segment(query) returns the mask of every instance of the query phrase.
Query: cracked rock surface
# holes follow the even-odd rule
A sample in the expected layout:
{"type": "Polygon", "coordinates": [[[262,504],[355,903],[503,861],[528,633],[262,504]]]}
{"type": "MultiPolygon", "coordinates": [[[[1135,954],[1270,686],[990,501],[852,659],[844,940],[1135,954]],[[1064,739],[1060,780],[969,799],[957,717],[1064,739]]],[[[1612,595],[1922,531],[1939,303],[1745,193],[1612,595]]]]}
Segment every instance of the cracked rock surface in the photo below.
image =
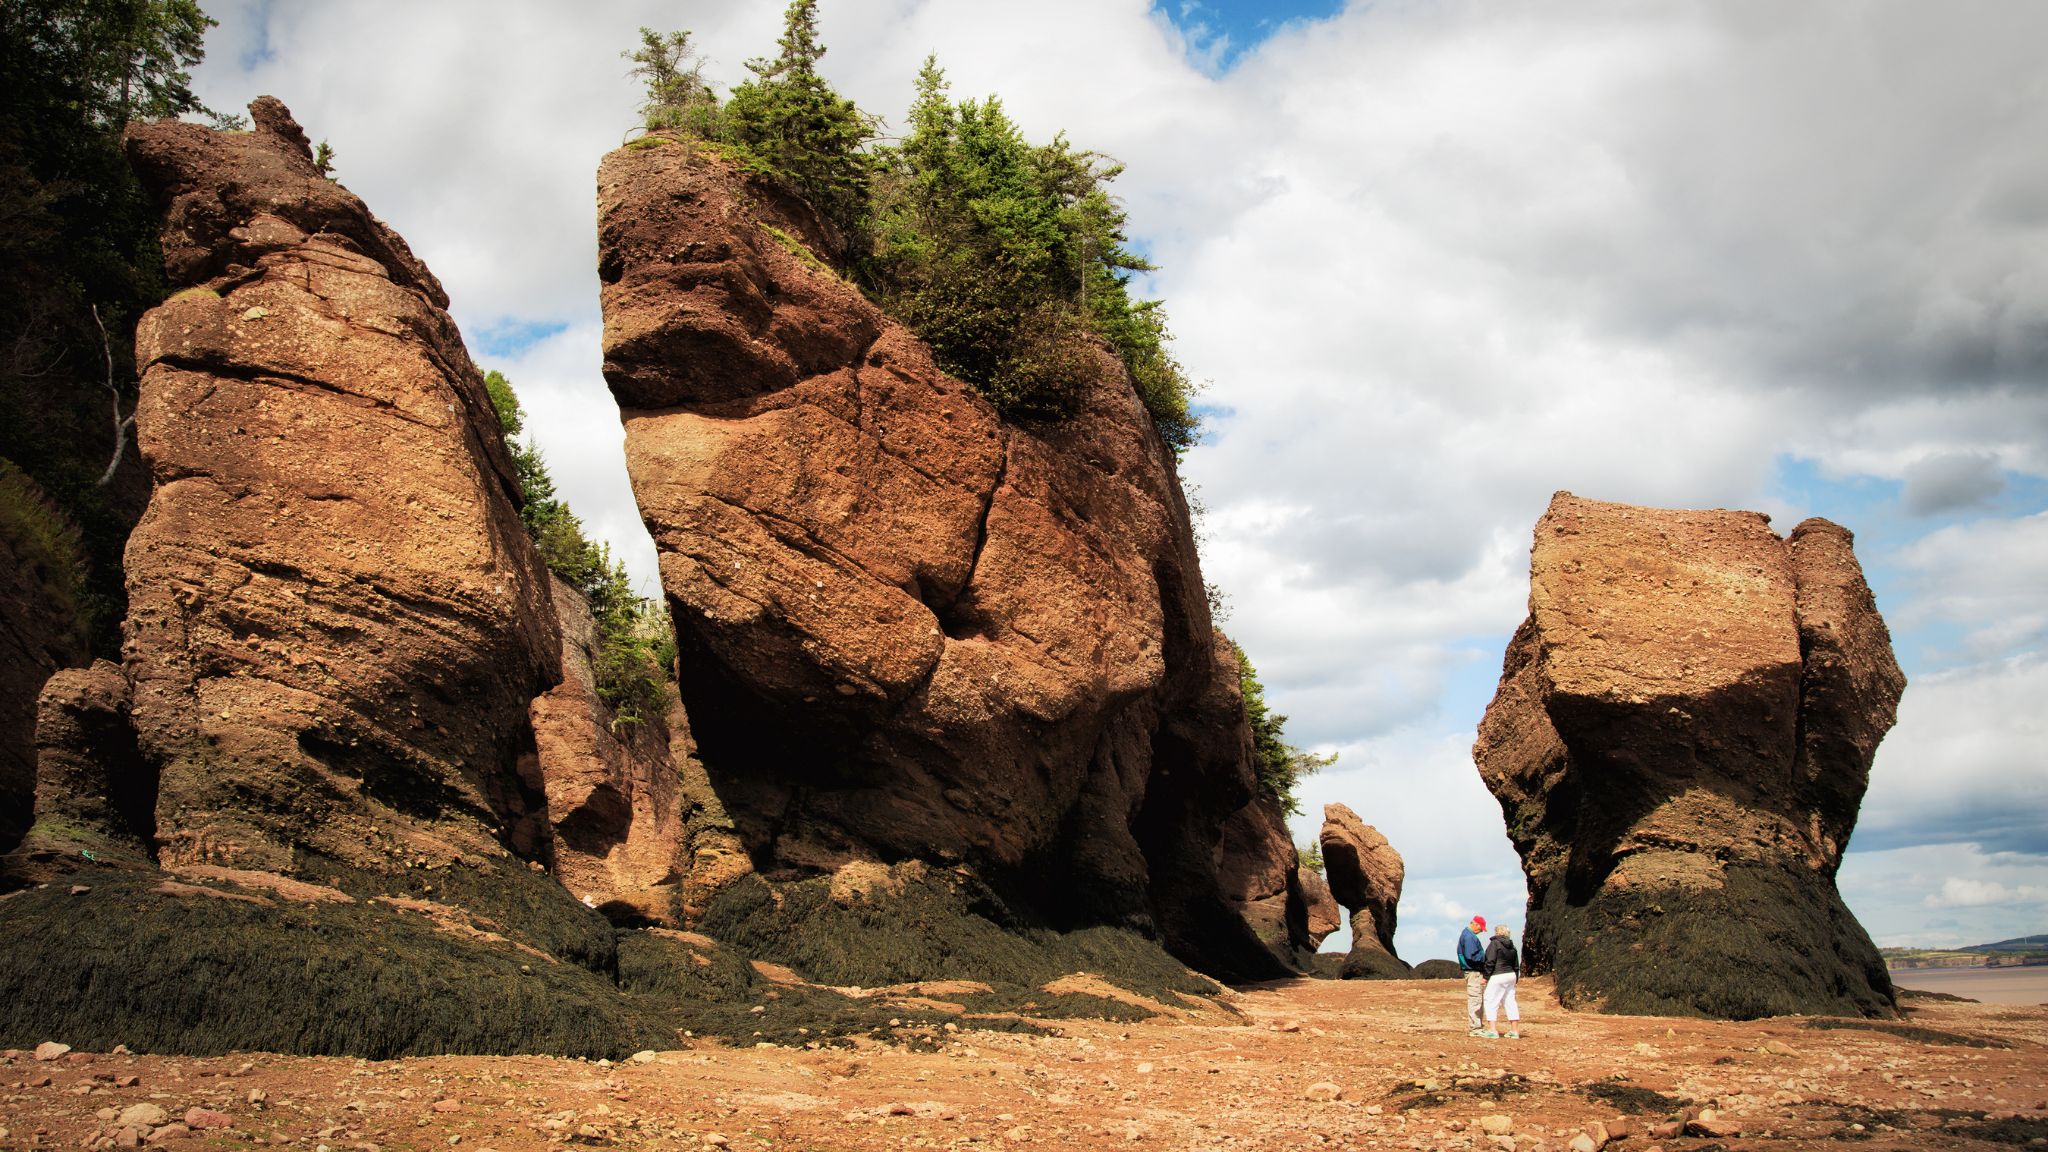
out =
{"type": "Polygon", "coordinates": [[[236,134],[170,121],[134,126],[126,139],[132,163],[162,211],[169,299],[142,319],[136,343],[142,374],[137,434],[156,489],[125,554],[130,601],[123,655],[138,746],[161,773],[154,842],[166,867],[206,863],[287,872],[311,854],[343,867],[383,867],[396,860],[542,850],[546,828],[531,764],[527,703],[560,678],[560,644],[545,571],[518,517],[513,470],[479,374],[466,353],[437,280],[356,197],[315,170],[305,136],[282,104],[266,96],[251,106],[255,130],[236,134]]]}
{"type": "Polygon", "coordinates": [[[1007,423],[969,387],[939,370],[924,345],[824,266],[828,240],[813,218],[704,151],[656,136],[611,153],[598,171],[605,375],[623,410],[628,467],[678,626],[682,699],[709,779],[753,861],[763,872],[826,872],[857,861],[915,858],[967,864],[1027,896],[1055,922],[1150,926],[1164,901],[1189,934],[1177,951],[1242,954],[1251,971],[1281,971],[1218,886],[1214,858],[1224,820],[1253,800],[1233,665],[1220,665],[1187,512],[1172,460],[1114,357],[1102,349],[1075,418],[1055,425],[1007,423]]]}
{"type": "Polygon", "coordinates": [[[1529,615],[1510,644],[1499,689],[1482,722],[1474,752],[1483,779],[1500,802],[1528,880],[1529,910],[1523,955],[1527,972],[1554,971],[1565,1002],[1635,1013],[1671,1012],[1740,1018],[1788,1013],[1889,1015],[1895,1002],[1882,959],[1839,896],[1834,880],[1865,789],[1875,747],[1894,720],[1904,681],[1846,529],[1825,520],[1808,519],[1782,539],[1757,512],[1658,510],[1558,495],[1535,528],[1529,615]]]}

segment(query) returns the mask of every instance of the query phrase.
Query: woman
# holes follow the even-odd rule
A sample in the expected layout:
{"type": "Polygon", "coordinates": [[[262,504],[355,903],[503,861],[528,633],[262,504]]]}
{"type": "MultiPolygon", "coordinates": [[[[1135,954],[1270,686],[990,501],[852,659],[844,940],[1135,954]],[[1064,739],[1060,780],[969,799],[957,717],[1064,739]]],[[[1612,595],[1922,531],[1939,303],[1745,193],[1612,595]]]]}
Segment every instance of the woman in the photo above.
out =
{"type": "Polygon", "coordinates": [[[1519,1009],[1515,994],[1519,957],[1508,928],[1504,925],[1495,926],[1494,934],[1485,951],[1483,962],[1487,977],[1484,995],[1486,1030],[1481,1034],[1487,1038],[1500,1038],[1502,1034],[1497,1029],[1498,1020],[1504,1006],[1510,1030],[1505,1033],[1506,1038],[1518,1039],[1519,1009]]]}

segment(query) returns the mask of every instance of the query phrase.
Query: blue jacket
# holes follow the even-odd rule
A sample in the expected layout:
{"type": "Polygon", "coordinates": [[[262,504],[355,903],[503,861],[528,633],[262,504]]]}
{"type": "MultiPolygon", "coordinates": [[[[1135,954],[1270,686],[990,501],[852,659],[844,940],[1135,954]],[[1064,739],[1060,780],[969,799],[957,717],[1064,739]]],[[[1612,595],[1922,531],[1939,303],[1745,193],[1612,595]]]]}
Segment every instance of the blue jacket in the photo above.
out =
{"type": "Polygon", "coordinates": [[[1477,935],[1467,926],[1460,934],[1457,945],[1458,960],[1462,971],[1484,971],[1484,949],[1477,935]]]}

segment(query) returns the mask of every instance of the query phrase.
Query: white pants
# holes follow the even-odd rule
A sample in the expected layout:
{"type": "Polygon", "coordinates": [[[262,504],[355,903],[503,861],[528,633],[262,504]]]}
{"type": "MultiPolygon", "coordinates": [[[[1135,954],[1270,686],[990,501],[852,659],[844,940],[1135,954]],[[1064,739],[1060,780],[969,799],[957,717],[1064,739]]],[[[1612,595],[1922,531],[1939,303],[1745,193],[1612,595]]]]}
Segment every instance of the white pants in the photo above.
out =
{"type": "Polygon", "coordinates": [[[1484,994],[1484,1006],[1487,1023],[1490,1029],[1496,1024],[1503,1008],[1510,1023],[1517,1023],[1519,1019],[1519,1010],[1516,998],[1516,972],[1503,972],[1487,978],[1484,994]]]}

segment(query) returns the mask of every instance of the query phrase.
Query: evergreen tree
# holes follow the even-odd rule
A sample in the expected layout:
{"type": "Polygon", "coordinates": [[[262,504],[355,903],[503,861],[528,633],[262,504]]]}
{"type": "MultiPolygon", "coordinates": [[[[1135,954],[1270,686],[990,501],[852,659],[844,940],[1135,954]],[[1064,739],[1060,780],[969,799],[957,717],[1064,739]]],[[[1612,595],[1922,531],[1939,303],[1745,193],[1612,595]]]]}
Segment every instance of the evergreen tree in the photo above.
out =
{"type": "Polygon", "coordinates": [[[1301,814],[1294,789],[1301,779],[1337,762],[1337,754],[1319,755],[1301,750],[1285,742],[1284,727],[1288,717],[1272,711],[1265,700],[1263,687],[1251,662],[1242,649],[1232,644],[1239,663],[1241,693],[1254,744],[1254,766],[1261,791],[1277,801],[1287,814],[1301,814]]]}
{"type": "Polygon", "coordinates": [[[792,0],[785,13],[785,29],[776,58],[750,60],[747,65],[754,78],[734,88],[720,116],[720,138],[745,150],[769,175],[782,179],[850,237],[857,231],[867,209],[871,164],[862,151],[875,132],[875,121],[849,100],[838,95],[815,69],[826,50],[818,37],[816,0],[792,0]]]}
{"type": "Polygon", "coordinates": [[[156,218],[123,156],[118,133],[129,120],[206,111],[190,90],[188,69],[202,59],[204,33],[213,23],[192,0],[0,0],[0,221],[0,431],[0,456],[18,465],[80,530],[90,569],[87,603],[96,653],[118,655],[118,622],[125,611],[121,550],[147,496],[147,482],[116,453],[121,418],[135,409],[133,334],[138,316],[163,297],[156,218]]]}
{"type": "Polygon", "coordinates": [[[872,215],[873,250],[862,277],[887,310],[927,339],[944,368],[970,382],[1009,416],[1056,418],[1071,412],[1078,386],[1095,372],[1090,333],[1116,350],[1166,442],[1178,453],[1193,443],[1199,431],[1189,401],[1194,387],[1165,349],[1167,330],[1159,303],[1130,299],[1130,274],[1153,268],[1127,247],[1124,210],[1106,189],[1123,168],[1096,153],[1073,148],[1062,134],[1043,147],[1029,145],[996,98],[953,104],[937,61],[928,56],[917,79],[909,133],[896,148],[883,150],[872,215]]]}
{"type": "Polygon", "coordinates": [[[689,44],[689,31],[676,31],[663,36],[644,26],[640,30],[641,48],[620,54],[636,65],[628,73],[643,80],[646,97],[640,109],[647,130],[677,130],[706,139],[717,136],[719,113],[717,97],[702,76],[702,62],[689,44]]]}

